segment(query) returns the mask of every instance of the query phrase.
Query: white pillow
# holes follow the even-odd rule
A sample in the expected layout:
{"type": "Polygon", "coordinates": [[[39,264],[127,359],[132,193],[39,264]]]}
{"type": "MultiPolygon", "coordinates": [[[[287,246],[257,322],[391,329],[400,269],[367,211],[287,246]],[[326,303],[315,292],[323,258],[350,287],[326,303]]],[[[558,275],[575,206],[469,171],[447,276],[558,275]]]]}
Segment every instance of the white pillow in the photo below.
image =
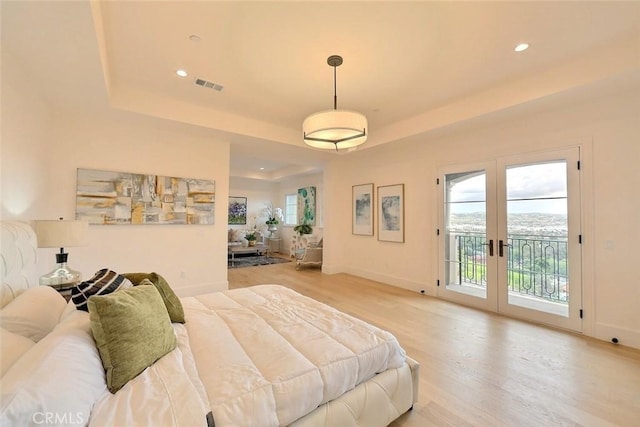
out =
{"type": "Polygon", "coordinates": [[[59,321],[62,322],[71,314],[76,311],[77,311],[76,305],[74,304],[72,300],[69,300],[60,316],[60,317],[59,321]]]}
{"type": "Polygon", "coordinates": [[[10,332],[3,328],[0,328],[0,377],[4,376],[8,369],[28,350],[35,345],[35,342],[20,335],[10,332]]]}
{"type": "Polygon", "coordinates": [[[65,425],[88,425],[91,408],[102,394],[107,393],[104,369],[90,330],[89,314],[85,312],[77,311],[72,313],[49,334],[38,343],[12,366],[2,379],[2,386],[0,398],[0,425],[23,426],[42,426],[45,414],[53,414],[58,417],[55,423],[65,425]]]}
{"type": "Polygon", "coordinates": [[[66,305],[64,298],[55,290],[48,286],[38,286],[40,287],[29,288],[0,310],[0,327],[17,334],[37,342],[49,333],[58,323],[61,315],[66,305]]]}

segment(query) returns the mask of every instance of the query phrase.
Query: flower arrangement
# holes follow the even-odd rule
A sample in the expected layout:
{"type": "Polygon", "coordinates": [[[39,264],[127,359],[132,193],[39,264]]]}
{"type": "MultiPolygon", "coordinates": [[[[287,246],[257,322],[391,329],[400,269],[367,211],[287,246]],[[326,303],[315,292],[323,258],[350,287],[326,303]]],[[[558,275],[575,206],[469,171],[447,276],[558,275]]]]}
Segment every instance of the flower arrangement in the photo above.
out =
{"type": "Polygon", "coordinates": [[[264,216],[267,218],[265,222],[268,225],[277,225],[280,221],[284,221],[283,209],[279,208],[274,208],[272,203],[269,203],[264,210],[264,216]]]}
{"type": "Polygon", "coordinates": [[[251,225],[245,229],[245,233],[244,237],[248,242],[250,246],[253,246],[256,240],[257,240],[258,232],[259,232],[256,221],[257,221],[257,219],[255,216],[249,220],[249,221],[251,225]]]}

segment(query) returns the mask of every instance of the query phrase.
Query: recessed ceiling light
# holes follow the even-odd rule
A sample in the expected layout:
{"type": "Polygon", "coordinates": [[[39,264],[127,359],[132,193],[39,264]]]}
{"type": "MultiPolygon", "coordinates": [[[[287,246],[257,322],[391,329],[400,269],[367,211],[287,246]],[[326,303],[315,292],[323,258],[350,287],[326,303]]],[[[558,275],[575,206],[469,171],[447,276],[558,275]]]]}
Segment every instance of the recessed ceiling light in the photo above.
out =
{"type": "Polygon", "coordinates": [[[261,170],[262,170],[266,169],[263,167],[258,168],[261,170]]]}
{"type": "Polygon", "coordinates": [[[176,71],[176,74],[181,77],[187,77],[188,74],[187,71],[180,69],[176,71]]]}
{"type": "Polygon", "coordinates": [[[199,36],[194,34],[195,35],[190,35],[189,38],[191,41],[196,42],[198,42],[202,39],[199,36]]]}
{"type": "Polygon", "coordinates": [[[529,44],[525,43],[521,43],[517,45],[514,50],[517,52],[521,52],[529,48],[529,44]]]}

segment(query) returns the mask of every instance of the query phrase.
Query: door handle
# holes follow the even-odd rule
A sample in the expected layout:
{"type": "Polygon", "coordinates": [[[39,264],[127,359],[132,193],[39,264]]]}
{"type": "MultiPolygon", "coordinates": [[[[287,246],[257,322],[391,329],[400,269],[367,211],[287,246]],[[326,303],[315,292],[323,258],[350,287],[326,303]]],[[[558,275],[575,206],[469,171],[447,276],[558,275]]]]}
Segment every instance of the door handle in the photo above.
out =
{"type": "Polygon", "coordinates": [[[499,256],[502,257],[504,256],[504,247],[511,247],[511,244],[505,244],[503,240],[499,240],[499,256]]]}
{"type": "Polygon", "coordinates": [[[489,247],[489,256],[493,256],[494,254],[494,246],[492,238],[491,240],[490,238],[489,243],[481,244],[489,247]]]}

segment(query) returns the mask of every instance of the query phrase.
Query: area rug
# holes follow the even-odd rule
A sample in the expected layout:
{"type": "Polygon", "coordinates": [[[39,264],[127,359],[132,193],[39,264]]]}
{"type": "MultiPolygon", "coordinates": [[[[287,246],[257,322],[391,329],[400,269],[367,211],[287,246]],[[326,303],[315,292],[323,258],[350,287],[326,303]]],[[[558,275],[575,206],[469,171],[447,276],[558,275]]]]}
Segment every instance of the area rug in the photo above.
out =
{"type": "Polygon", "coordinates": [[[233,265],[230,258],[228,261],[228,269],[268,265],[292,262],[290,261],[292,260],[278,257],[268,257],[268,262],[264,256],[248,255],[250,256],[242,255],[236,255],[233,265]]]}

